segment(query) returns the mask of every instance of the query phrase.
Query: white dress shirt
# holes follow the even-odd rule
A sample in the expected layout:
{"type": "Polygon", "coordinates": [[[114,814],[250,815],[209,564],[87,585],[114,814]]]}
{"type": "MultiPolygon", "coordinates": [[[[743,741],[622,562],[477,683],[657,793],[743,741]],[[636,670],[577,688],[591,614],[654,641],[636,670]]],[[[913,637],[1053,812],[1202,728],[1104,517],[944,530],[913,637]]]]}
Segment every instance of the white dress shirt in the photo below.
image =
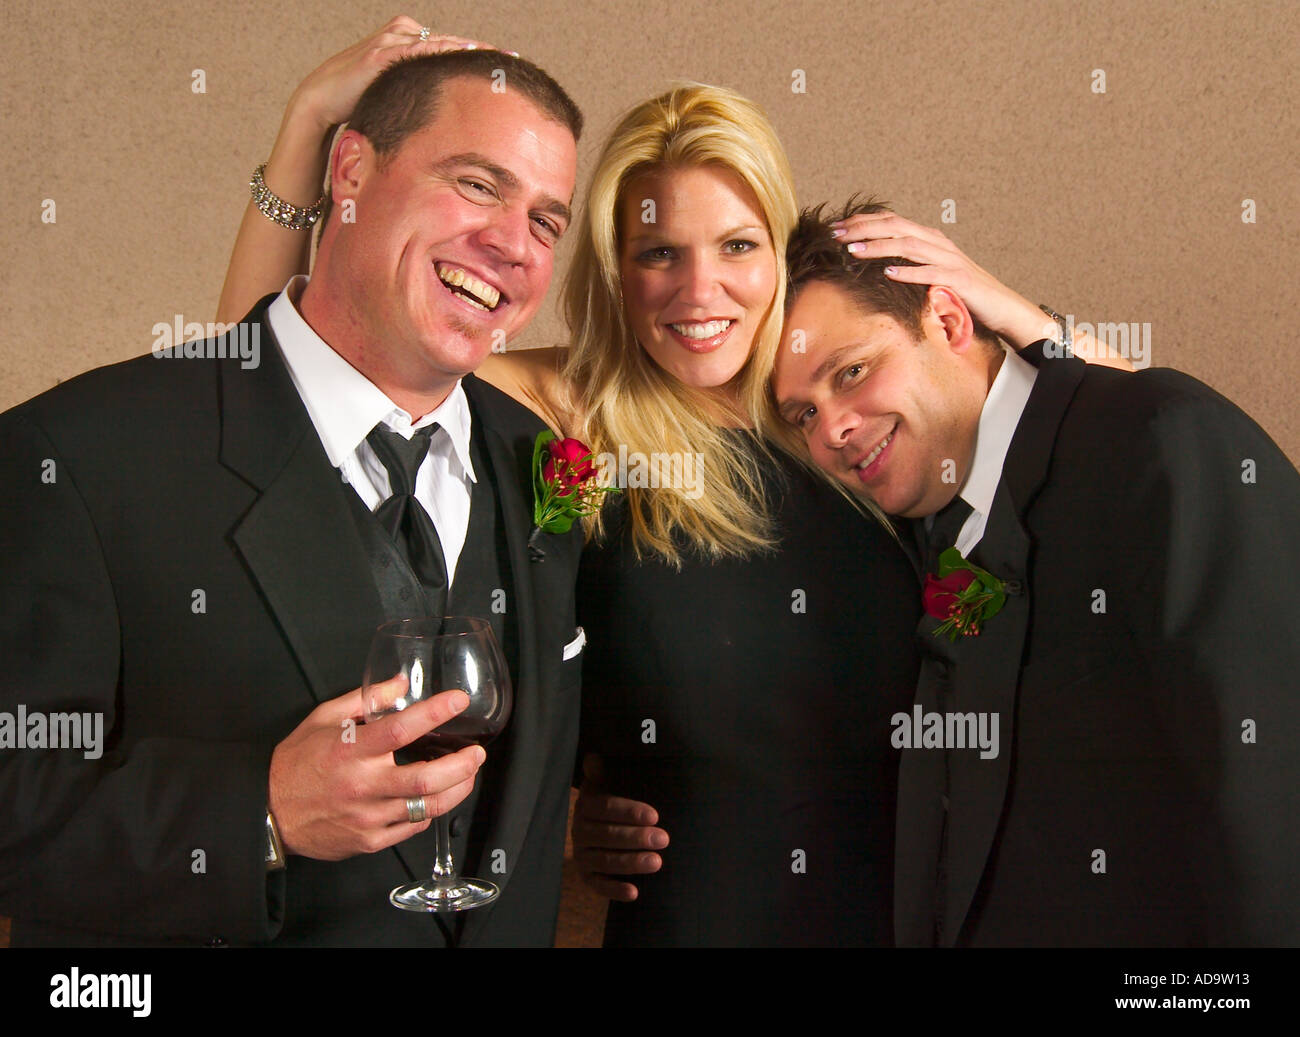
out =
{"type": "Polygon", "coordinates": [[[1037,376],[1037,369],[1008,348],[1002,363],[983,405],[978,426],[972,466],[958,495],[973,508],[957,536],[955,546],[966,558],[982,539],[1007,454],[1037,376]]]}
{"type": "Polygon", "coordinates": [[[470,455],[471,412],[460,380],[440,406],[413,423],[410,415],[391,401],[380,389],[323,341],[302,317],[295,304],[309,278],[302,274],[292,279],[268,310],[267,320],[281,348],[294,385],[300,395],[330,461],[373,513],[391,494],[387,471],[365,438],[380,421],[408,440],[418,431],[436,422],[441,427],[431,438],[429,452],[417,472],[415,496],[432,519],[442,547],[450,589],[468,530],[472,485],[476,480],[470,455]]]}

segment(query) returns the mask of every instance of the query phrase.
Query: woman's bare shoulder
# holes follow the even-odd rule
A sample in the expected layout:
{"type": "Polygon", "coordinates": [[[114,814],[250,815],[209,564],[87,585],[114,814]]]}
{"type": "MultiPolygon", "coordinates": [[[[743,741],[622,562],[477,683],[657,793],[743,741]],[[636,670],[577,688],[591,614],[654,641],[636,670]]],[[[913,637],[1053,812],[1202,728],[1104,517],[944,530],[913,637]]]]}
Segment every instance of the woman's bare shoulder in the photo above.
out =
{"type": "Polygon", "coordinates": [[[563,348],[539,348],[491,353],[476,371],[476,375],[530,409],[561,435],[570,435],[577,425],[571,391],[563,373],[568,350],[563,348]]]}

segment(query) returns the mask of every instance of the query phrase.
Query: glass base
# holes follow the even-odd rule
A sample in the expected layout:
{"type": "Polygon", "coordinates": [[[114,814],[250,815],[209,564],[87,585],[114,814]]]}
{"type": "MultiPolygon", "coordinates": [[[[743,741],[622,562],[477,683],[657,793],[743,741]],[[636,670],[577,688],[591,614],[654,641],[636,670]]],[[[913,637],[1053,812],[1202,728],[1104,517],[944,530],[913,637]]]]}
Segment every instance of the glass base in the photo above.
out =
{"type": "Polygon", "coordinates": [[[397,908],[410,911],[446,913],[464,911],[483,906],[495,900],[499,894],[499,888],[493,883],[477,879],[458,877],[455,882],[444,885],[436,885],[431,881],[409,884],[397,887],[389,894],[390,903],[397,908]]]}

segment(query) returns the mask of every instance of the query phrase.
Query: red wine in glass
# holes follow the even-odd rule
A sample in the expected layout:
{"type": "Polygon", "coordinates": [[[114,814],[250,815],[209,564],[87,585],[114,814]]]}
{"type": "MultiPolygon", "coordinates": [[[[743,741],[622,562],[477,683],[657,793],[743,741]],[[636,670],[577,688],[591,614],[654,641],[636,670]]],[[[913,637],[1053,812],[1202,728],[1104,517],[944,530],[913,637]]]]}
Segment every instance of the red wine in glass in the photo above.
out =
{"type": "MultiPolygon", "coordinates": [[[[487,620],[470,617],[432,617],[387,623],[374,633],[362,684],[365,721],[369,723],[447,690],[459,689],[469,697],[469,705],[461,713],[397,751],[394,758],[402,765],[431,760],[474,744],[486,744],[508,723],[513,701],[510,676],[492,629],[487,620]],[[392,683],[400,675],[404,682],[392,683]]],[[[458,876],[451,853],[446,814],[434,819],[437,849],[431,880],[399,886],[390,893],[390,902],[403,910],[431,912],[455,912],[479,907],[497,898],[498,886],[485,880],[458,876]]]]}
{"type": "Polygon", "coordinates": [[[415,740],[394,754],[399,764],[405,764],[430,761],[455,752],[474,744],[485,745],[485,738],[471,733],[459,734],[435,730],[415,740]]]}

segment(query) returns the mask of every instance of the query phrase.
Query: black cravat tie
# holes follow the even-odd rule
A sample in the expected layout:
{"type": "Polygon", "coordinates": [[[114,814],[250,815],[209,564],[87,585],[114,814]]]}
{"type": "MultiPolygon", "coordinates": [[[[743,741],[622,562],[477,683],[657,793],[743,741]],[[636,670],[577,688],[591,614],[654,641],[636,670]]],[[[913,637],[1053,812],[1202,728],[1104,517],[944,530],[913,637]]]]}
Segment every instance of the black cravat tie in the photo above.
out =
{"type": "Polygon", "coordinates": [[[953,547],[963,525],[974,509],[961,498],[957,497],[938,513],[926,537],[925,573],[937,573],[939,555],[948,548],[953,547]]]}
{"type": "Polygon", "coordinates": [[[447,590],[446,565],[437,531],[431,518],[414,495],[417,472],[427,454],[431,437],[439,426],[435,424],[415,433],[409,441],[380,422],[366,437],[388,474],[392,494],[375,511],[375,516],[392,537],[414,572],[425,587],[429,606],[438,617],[445,613],[447,590]]]}

